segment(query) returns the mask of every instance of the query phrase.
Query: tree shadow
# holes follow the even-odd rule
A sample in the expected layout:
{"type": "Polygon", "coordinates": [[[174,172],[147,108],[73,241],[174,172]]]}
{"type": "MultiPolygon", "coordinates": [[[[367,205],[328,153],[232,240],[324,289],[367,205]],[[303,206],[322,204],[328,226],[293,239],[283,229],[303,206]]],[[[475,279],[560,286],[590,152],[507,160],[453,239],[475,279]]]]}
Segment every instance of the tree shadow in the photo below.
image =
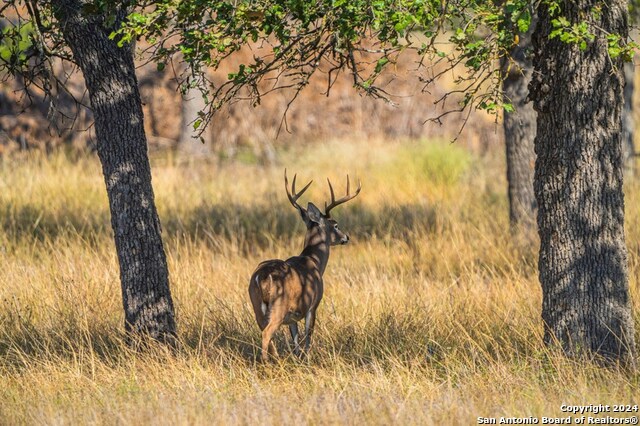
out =
{"type": "Polygon", "coordinates": [[[15,241],[25,240],[30,241],[34,240],[38,241],[51,240],[75,234],[89,241],[93,241],[97,237],[111,231],[110,220],[107,212],[83,212],[63,207],[55,213],[48,211],[40,205],[33,203],[29,203],[17,206],[8,203],[4,204],[0,203],[0,228],[8,239],[15,241]]]}
{"type": "MultiPolygon", "coordinates": [[[[258,243],[267,243],[274,238],[284,238],[298,236],[304,227],[299,215],[290,208],[278,206],[249,206],[237,204],[225,204],[209,205],[203,204],[193,209],[184,217],[168,216],[165,221],[165,228],[168,233],[180,232],[194,237],[198,235],[198,230],[206,229],[218,236],[234,240],[239,234],[258,243]]],[[[404,204],[402,205],[382,205],[376,210],[355,205],[343,211],[336,217],[341,228],[354,235],[365,236],[394,234],[401,238],[418,229],[430,233],[435,232],[438,225],[446,220],[438,216],[437,209],[433,206],[414,204],[404,204]]]]}
{"type": "MultiPolygon", "coordinates": [[[[161,218],[165,239],[177,235],[186,236],[195,241],[210,241],[212,237],[239,242],[244,251],[251,246],[266,247],[275,240],[298,237],[304,234],[304,226],[298,215],[288,207],[264,205],[250,206],[238,204],[215,204],[203,203],[186,212],[165,211],[161,218]]],[[[0,228],[11,241],[38,241],[51,240],[77,235],[91,244],[103,236],[112,234],[110,219],[107,211],[79,211],[62,207],[55,212],[46,211],[42,206],[34,203],[15,205],[0,203],[0,228]]],[[[417,231],[429,234],[440,231],[450,222],[435,206],[418,204],[387,205],[374,209],[355,205],[340,212],[337,218],[342,229],[351,235],[362,239],[389,235],[404,240],[417,231]]]]}

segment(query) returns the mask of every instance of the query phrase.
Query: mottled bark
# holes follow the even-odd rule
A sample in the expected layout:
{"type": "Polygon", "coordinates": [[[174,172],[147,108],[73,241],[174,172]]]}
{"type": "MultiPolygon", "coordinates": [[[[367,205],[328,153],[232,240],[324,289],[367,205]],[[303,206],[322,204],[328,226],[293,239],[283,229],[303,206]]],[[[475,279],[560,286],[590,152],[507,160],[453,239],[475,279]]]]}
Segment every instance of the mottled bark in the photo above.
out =
{"type": "MultiPolygon", "coordinates": [[[[169,289],[167,264],[161,236],[160,224],[154,201],[141,102],[135,72],[132,49],[128,47],[120,48],[115,41],[108,39],[112,29],[105,28],[104,16],[91,14],[82,8],[84,4],[81,0],[54,0],[53,4],[55,16],[60,22],[64,37],[84,75],[94,115],[98,154],[101,161],[106,185],[120,270],[126,331],[164,341],[175,334],[173,305],[169,289]]],[[[116,23],[124,17],[124,12],[119,12],[116,23]]]]}
{"type": "Polygon", "coordinates": [[[534,143],[536,132],[536,113],[531,102],[527,101],[529,91],[528,86],[530,81],[533,68],[530,55],[531,45],[531,35],[534,24],[527,33],[520,36],[519,42],[510,53],[510,58],[503,59],[501,65],[502,71],[505,76],[503,83],[503,94],[506,102],[511,103],[516,110],[510,113],[505,111],[503,125],[506,149],[507,176],[510,222],[513,228],[520,226],[532,227],[534,223],[536,203],[533,188],[534,166],[535,162],[534,143]]]}
{"type": "Polygon", "coordinates": [[[624,200],[622,184],[622,146],[621,129],[624,79],[621,60],[609,57],[604,31],[627,36],[627,2],[619,0],[608,2],[596,18],[592,10],[603,2],[581,0],[576,2],[561,1],[559,10],[572,23],[588,21],[596,39],[583,51],[575,44],[562,42],[559,38],[549,39],[552,19],[544,2],[540,3],[537,27],[533,37],[535,73],[531,85],[531,95],[538,115],[535,148],[537,156],[534,180],[534,188],[538,206],[538,226],[540,238],[539,275],[543,292],[542,315],[544,322],[546,344],[558,344],[570,355],[597,354],[610,361],[632,361],[635,349],[634,330],[629,297],[627,255],[624,232],[624,200]]]}

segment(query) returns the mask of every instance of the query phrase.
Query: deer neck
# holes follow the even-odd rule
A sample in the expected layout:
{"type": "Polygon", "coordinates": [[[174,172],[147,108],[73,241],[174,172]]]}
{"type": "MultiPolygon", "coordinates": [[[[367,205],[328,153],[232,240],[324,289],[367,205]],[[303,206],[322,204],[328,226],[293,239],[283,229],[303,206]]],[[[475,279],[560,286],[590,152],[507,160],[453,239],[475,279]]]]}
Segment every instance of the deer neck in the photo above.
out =
{"type": "Polygon", "coordinates": [[[314,261],[317,265],[321,275],[323,275],[328,261],[330,249],[327,232],[320,226],[314,226],[308,230],[305,239],[304,248],[300,256],[306,257],[314,261]]]}

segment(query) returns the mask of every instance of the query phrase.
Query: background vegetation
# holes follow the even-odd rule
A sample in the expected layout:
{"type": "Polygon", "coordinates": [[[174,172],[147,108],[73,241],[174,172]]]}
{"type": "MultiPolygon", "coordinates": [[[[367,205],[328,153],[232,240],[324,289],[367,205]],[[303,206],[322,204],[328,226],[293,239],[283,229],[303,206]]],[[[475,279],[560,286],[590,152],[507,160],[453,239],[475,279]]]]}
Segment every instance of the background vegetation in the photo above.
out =
{"type": "MultiPolygon", "coordinates": [[[[537,277],[537,244],[535,235],[510,237],[502,150],[493,150],[481,155],[461,145],[433,142],[394,142],[370,140],[340,140],[293,146],[279,152],[280,165],[270,168],[258,165],[250,152],[232,163],[186,162],[159,152],[152,159],[156,197],[165,240],[182,347],[174,354],[161,349],[136,354],[123,342],[120,288],[104,184],[95,156],[32,153],[0,160],[0,383],[0,424],[105,423],[201,424],[309,422],[315,424],[403,424],[474,423],[477,416],[561,416],[560,404],[637,403],[638,376],[570,360],[543,347],[540,315],[541,293],[537,277]],[[315,345],[308,363],[287,355],[287,340],[282,331],[276,336],[282,359],[268,367],[257,364],[259,333],[247,297],[247,281],[258,261],[299,253],[305,230],[284,196],[282,166],[298,172],[301,179],[314,179],[308,198],[321,203],[327,196],[326,175],[342,188],[345,173],[361,177],[364,187],[358,199],[335,212],[342,228],[351,234],[352,242],[333,251],[325,277],[325,298],[320,306],[315,345]]],[[[630,256],[630,283],[635,320],[640,319],[638,296],[640,201],[637,181],[627,185],[627,238],[630,256]]]]}
{"type": "MultiPolygon", "coordinates": [[[[327,97],[327,73],[319,73],[310,78],[308,90],[304,90],[286,110],[295,91],[283,89],[265,96],[257,109],[245,100],[223,107],[219,114],[214,115],[208,131],[203,136],[207,142],[207,148],[223,158],[233,158],[247,151],[267,163],[269,150],[293,144],[306,144],[321,140],[339,138],[358,138],[411,139],[432,137],[454,139],[467,115],[451,114],[442,126],[428,121],[451,107],[455,107],[462,96],[453,93],[444,107],[436,107],[433,103],[455,87],[454,82],[459,73],[447,73],[438,84],[425,93],[420,78],[429,78],[429,73],[414,74],[420,57],[406,53],[393,68],[386,70],[380,78],[392,98],[393,104],[375,100],[354,91],[352,77],[347,74],[338,75],[327,97]],[[286,111],[288,120],[283,124],[283,115],[286,111]]],[[[85,108],[78,109],[71,98],[62,93],[56,106],[63,112],[50,118],[49,105],[42,92],[31,85],[25,96],[23,80],[7,77],[0,84],[0,155],[6,155],[22,149],[54,149],[60,146],[96,149],[96,141],[93,114],[85,108]]],[[[181,127],[182,108],[200,95],[192,94],[182,98],[173,68],[180,70],[179,63],[160,72],[153,63],[143,65],[141,60],[136,68],[145,116],[145,130],[151,150],[177,146],[185,130],[181,127]]],[[[465,128],[461,142],[484,150],[495,138],[500,126],[495,123],[495,116],[472,114],[465,128]]],[[[251,61],[254,53],[248,47],[228,59],[209,77],[219,85],[242,63],[251,61]]],[[[61,69],[56,69],[68,82],[70,92],[78,99],[87,96],[81,74],[54,63],[61,69]]],[[[144,43],[139,43],[140,51],[144,51],[144,43]]]]}

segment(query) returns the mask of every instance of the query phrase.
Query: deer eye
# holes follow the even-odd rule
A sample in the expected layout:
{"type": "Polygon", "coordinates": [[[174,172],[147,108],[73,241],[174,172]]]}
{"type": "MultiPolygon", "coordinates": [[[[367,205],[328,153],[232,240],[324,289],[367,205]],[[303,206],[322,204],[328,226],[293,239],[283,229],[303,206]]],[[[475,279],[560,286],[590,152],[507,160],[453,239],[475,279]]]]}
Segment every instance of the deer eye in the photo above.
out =
{"type": "Polygon", "coordinates": [[[338,225],[336,222],[334,225],[334,229],[338,229],[338,225]]]}

